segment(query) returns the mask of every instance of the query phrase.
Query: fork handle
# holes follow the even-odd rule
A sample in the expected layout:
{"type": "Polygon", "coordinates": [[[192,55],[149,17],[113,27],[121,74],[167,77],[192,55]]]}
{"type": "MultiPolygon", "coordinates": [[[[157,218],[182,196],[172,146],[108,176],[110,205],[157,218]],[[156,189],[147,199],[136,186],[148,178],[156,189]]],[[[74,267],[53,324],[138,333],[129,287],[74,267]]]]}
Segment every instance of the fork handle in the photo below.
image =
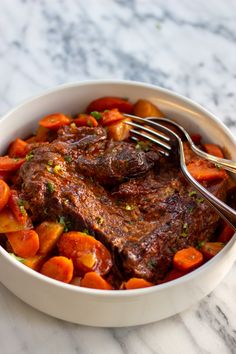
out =
{"type": "Polygon", "coordinates": [[[187,169],[184,159],[184,155],[180,153],[181,164],[181,168],[183,173],[186,178],[196,189],[212,206],[221,216],[224,220],[230,224],[235,231],[236,231],[236,210],[235,210],[216,197],[205,188],[198,182],[194,179],[187,169]]]}
{"type": "Polygon", "coordinates": [[[236,162],[231,160],[226,159],[217,157],[204,152],[197,147],[189,141],[190,144],[192,149],[195,153],[201,157],[210,161],[214,163],[220,167],[224,168],[224,169],[234,173],[236,173],[236,162]]]}

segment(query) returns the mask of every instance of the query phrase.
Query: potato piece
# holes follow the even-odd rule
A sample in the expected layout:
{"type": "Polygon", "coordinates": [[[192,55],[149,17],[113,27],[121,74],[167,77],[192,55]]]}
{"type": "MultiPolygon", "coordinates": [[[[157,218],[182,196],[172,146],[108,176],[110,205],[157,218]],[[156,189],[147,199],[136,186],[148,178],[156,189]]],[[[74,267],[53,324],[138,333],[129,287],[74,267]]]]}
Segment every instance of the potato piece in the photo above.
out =
{"type": "Polygon", "coordinates": [[[129,125],[124,123],[127,121],[127,122],[132,120],[129,118],[124,119],[124,120],[117,123],[112,124],[107,127],[108,134],[109,138],[110,138],[116,141],[121,141],[127,139],[129,136],[129,131],[133,128],[129,125]]]}
{"type": "Polygon", "coordinates": [[[44,221],[36,228],[36,231],[39,237],[39,247],[38,254],[45,255],[49,253],[54,247],[62,234],[64,230],[64,226],[58,222],[44,221]]]}
{"type": "Polygon", "coordinates": [[[36,255],[32,257],[28,257],[23,260],[22,263],[28,267],[36,271],[39,271],[43,263],[46,258],[46,256],[42,255],[36,255]]]}
{"type": "Polygon", "coordinates": [[[32,228],[32,224],[29,218],[28,218],[26,223],[24,224],[23,224],[18,221],[17,220],[12,212],[9,208],[5,208],[1,211],[0,216],[0,233],[5,233],[28,229],[32,228]]]}
{"type": "Polygon", "coordinates": [[[134,111],[133,109],[134,115],[136,115],[143,118],[148,117],[162,117],[166,116],[159,110],[159,108],[154,105],[150,102],[146,100],[142,99],[139,99],[134,106],[134,111]]]}

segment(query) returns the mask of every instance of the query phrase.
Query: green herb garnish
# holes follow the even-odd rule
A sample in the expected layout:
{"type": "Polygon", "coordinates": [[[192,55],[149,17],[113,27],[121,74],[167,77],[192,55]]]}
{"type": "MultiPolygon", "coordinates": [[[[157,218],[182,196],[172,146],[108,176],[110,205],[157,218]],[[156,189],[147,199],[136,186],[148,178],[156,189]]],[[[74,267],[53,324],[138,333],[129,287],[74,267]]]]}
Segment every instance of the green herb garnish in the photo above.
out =
{"type": "Polygon", "coordinates": [[[60,216],[59,218],[59,222],[62,226],[63,225],[65,233],[66,232],[69,230],[70,226],[71,226],[69,220],[68,222],[64,216],[60,216]]]}
{"type": "Polygon", "coordinates": [[[199,202],[199,204],[204,202],[204,198],[197,198],[196,200],[198,204],[199,202]]]}
{"type": "Polygon", "coordinates": [[[96,221],[98,225],[102,225],[104,221],[104,218],[102,216],[98,216],[97,218],[96,216],[96,221]]]}
{"type": "Polygon", "coordinates": [[[14,253],[9,253],[10,257],[11,255],[12,257],[20,262],[24,262],[26,260],[24,258],[16,256],[14,253]]]}
{"type": "Polygon", "coordinates": [[[89,230],[87,229],[85,229],[81,232],[86,234],[89,235],[89,230]]]}
{"type": "Polygon", "coordinates": [[[97,121],[101,119],[102,118],[102,114],[101,113],[97,111],[94,111],[89,114],[94,117],[97,121]]]}
{"type": "Polygon", "coordinates": [[[47,182],[46,186],[48,191],[51,193],[53,193],[55,189],[54,184],[51,182],[47,182]]]}
{"type": "Polygon", "coordinates": [[[147,141],[146,142],[144,141],[138,141],[136,145],[136,149],[139,149],[145,152],[147,152],[151,150],[153,144],[151,142],[147,141]]]}
{"type": "Polygon", "coordinates": [[[134,210],[135,207],[131,205],[127,204],[126,203],[125,210],[130,211],[134,210]]]}
{"type": "Polygon", "coordinates": [[[53,161],[51,160],[50,160],[46,163],[50,166],[54,165],[53,164],[53,161]]]}
{"type": "Polygon", "coordinates": [[[29,161],[33,158],[34,155],[33,152],[29,152],[26,156],[26,160],[29,161]]]}
{"type": "Polygon", "coordinates": [[[190,191],[188,195],[191,196],[189,197],[196,195],[198,193],[195,191],[191,191],[191,193],[190,191]]]}
{"type": "Polygon", "coordinates": [[[65,156],[64,157],[65,161],[69,163],[72,161],[72,157],[68,155],[67,155],[65,156]]]}
{"type": "Polygon", "coordinates": [[[182,229],[181,237],[182,236],[183,237],[187,237],[189,232],[188,228],[188,224],[186,223],[184,223],[182,229]]]}

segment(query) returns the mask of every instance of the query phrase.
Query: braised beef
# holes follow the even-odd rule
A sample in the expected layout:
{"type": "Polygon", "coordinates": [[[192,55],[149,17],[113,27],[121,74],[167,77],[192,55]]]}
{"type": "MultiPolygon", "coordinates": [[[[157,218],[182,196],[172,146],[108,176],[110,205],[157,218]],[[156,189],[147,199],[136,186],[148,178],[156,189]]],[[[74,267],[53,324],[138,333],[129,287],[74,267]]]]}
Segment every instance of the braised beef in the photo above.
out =
{"type": "MultiPolygon", "coordinates": [[[[21,197],[25,200],[27,209],[35,222],[40,222],[45,219],[62,220],[68,229],[84,231],[86,229],[109,248],[113,256],[114,262],[121,277],[127,279],[132,276],[141,277],[155,282],[163,278],[171,265],[174,253],[179,249],[189,246],[196,246],[202,241],[211,239],[218,225],[219,217],[213,210],[182,178],[174,162],[168,159],[160,158],[155,151],[144,152],[134,142],[115,142],[108,139],[104,128],[84,128],[65,127],[60,130],[56,139],[49,144],[43,144],[32,148],[31,159],[21,166],[19,177],[19,182],[21,197]]],[[[219,181],[208,188],[221,199],[225,200],[225,187],[226,181],[219,181]]]]}

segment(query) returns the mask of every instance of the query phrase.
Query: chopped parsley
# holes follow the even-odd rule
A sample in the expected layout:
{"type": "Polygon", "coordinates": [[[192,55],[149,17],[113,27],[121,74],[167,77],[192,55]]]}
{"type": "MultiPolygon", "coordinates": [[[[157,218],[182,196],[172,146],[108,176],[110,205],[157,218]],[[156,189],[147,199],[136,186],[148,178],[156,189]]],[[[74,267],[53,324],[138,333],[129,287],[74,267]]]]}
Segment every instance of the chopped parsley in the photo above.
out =
{"type": "Polygon", "coordinates": [[[89,235],[89,230],[87,229],[85,229],[81,232],[86,234],[89,235]]]}
{"type": "Polygon", "coordinates": [[[23,199],[19,198],[17,202],[18,206],[24,206],[24,202],[23,199]]]}
{"type": "Polygon", "coordinates": [[[126,203],[125,210],[130,211],[134,210],[135,207],[131,205],[127,204],[126,203]]]}
{"type": "Polygon", "coordinates": [[[54,165],[53,164],[53,161],[51,160],[50,160],[46,163],[50,166],[54,165]]]}
{"type": "Polygon", "coordinates": [[[223,169],[222,168],[222,166],[218,165],[220,164],[215,163],[215,167],[219,170],[223,169]]]}
{"type": "Polygon", "coordinates": [[[138,141],[136,145],[136,149],[139,149],[145,152],[147,152],[151,150],[153,144],[151,142],[147,141],[138,141]]]}
{"type": "Polygon", "coordinates": [[[72,157],[68,155],[67,155],[65,156],[64,157],[65,161],[69,163],[72,161],[72,157]]]}
{"type": "Polygon", "coordinates": [[[196,195],[198,193],[196,191],[192,191],[188,193],[190,194],[189,195],[190,197],[196,195]]]}
{"type": "Polygon", "coordinates": [[[198,204],[199,202],[199,204],[204,202],[204,198],[197,198],[196,200],[198,204]]]}
{"type": "Polygon", "coordinates": [[[34,155],[33,152],[29,152],[26,156],[26,160],[29,161],[33,158],[34,155]]]}
{"type": "Polygon", "coordinates": [[[69,220],[68,222],[64,216],[60,216],[59,218],[59,222],[62,226],[63,225],[65,233],[66,232],[69,230],[70,226],[71,226],[69,220]]]}
{"type": "Polygon", "coordinates": [[[55,189],[54,184],[51,182],[47,182],[46,184],[47,190],[51,193],[53,193],[55,189]]]}
{"type": "Polygon", "coordinates": [[[61,172],[62,168],[60,165],[55,165],[53,169],[54,174],[59,174],[61,172]]]}
{"type": "Polygon", "coordinates": [[[91,120],[89,119],[87,119],[87,124],[89,127],[93,127],[93,124],[91,120]]]}
{"type": "Polygon", "coordinates": [[[102,114],[101,113],[97,111],[94,111],[89,114],[94,117],[97,121],[101,119],[102,118],[102,114]]]}
{"type": "Polygon", "coordinates": [[[183,237],[187,237],[189,232],[188,228],[188,224],[186,223],[184,223],[182,229],[181,237],[182,236],[183,237]]]}
{"type": "Polygon", "coordinates": [[[13,253],[9,253],[10,257],[11,255],[12,257],[20,262],[24,262],[26,260],[24,258],[17,256],[13,253]]]}
{"type": "Polygon", "coordinates": [[[104,221],[104,218],[102,216],[98,216],[97,218],[96,216],[96,221],[98,225],[102,225],[104,221]]]}

